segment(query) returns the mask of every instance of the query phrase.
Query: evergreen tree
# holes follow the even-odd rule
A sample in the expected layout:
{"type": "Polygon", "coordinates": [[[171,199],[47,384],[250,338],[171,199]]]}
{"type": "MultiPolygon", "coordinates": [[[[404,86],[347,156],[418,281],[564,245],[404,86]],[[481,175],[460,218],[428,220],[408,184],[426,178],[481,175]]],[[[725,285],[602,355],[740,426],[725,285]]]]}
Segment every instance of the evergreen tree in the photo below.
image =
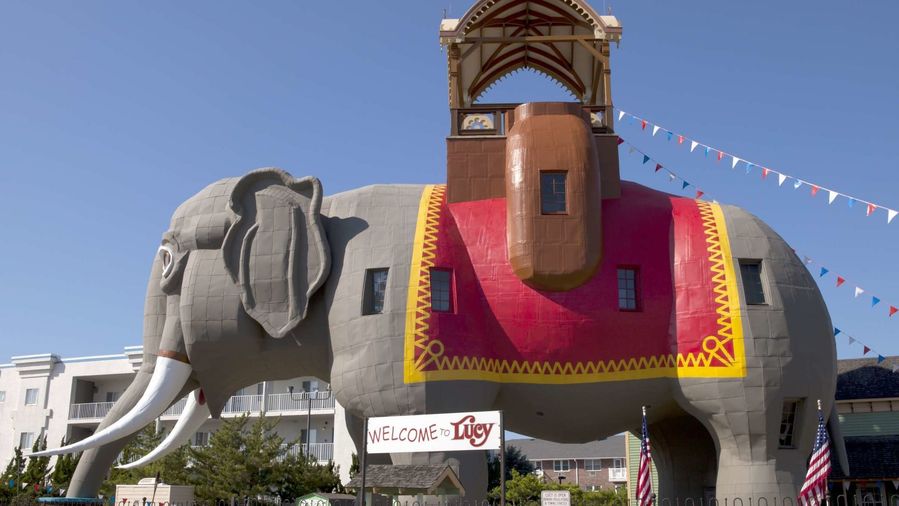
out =
{"type": "Polygon", "coordinates": [[[0,502],[8,503],[21,489],[21,476],[25,466],[25,460],[22,454],[21,446],[14,449],[14,455],[6,467],[0,479],[0,502]]]}
{"type": "MultiPolygon", "coordinates": [[[[534,464],[528,460],[526,455],[522,453],[517,447],[510,445],[506,447],[505,460],[505,472],[507,481],[512,480],[512,471],[515,470],[521,475],[526,475],[534,473],[535,469],[534,464]]],[[[488,457],[488,490],[491,490],[500,485],[500,459],[498,454],[488,457]]]]}
{"type": "MultiPolygon", "coordinates": [[[[58,456],[52,472],[50,476],[50,482],[53,488],[52,495],[64,495],[80,459],[81,453],[76,454],[65,454],[58,456]]],[[[63,437],[59,447],[66,446],[66,441],[63,437]]]]}
{"type": "MultiPolygon", "coordinates": [[[[113,496],[115,491],[115,484],[136,484],[142,478],[159,476],[160,480],[168,484],[179,485],[190,484],[188,452],[186,444],[159,460],[135,469],[121,469],[114,466],[111,470],[108,478],[102,485],[100,491],[104,496],[113,496]]],[[[159,445],[164,439],[164,432],[157,433],[152,423],[139,432],[135,438],[126,445],[117,464],[132,462],[149,453],[159,445]]]]}
{"type": "MultiPolygon", "coordinates": [[[[49,472],[49,463],[50,457],[29,457],[26,468],[22,476],[21,481],[28,495],[37,496],[43,493],[46,483],[46,479],[49,472]]],[[[36,452],[46,450],[47,444],[46,436],[39,436],[34,442],[31,448],[32,452],[36,452]]]]}

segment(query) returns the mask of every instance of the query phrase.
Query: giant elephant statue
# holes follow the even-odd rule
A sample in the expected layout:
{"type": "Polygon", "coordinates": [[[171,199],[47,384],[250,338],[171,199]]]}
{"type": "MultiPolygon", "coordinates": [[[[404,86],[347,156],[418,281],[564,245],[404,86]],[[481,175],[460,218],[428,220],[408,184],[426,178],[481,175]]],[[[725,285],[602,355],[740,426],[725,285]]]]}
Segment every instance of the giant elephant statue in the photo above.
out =
{"type": "MultiPolygon", "coordinates": [[[[71,497],[92,495],[126,441],[183,394],[192,398],[175,431],[184,439],[210,414],[216,418],[235,390],[255,382],[311,375],[329,381],[359,447],[362,417],[502,409],[507,430],[560,442],[587,442],[640,427],[642,405],[646,407],[663,496],[701,497],[712,488],[720,499],[764,495],[796,496],[815,435],[815,399],[830,413],[835,389],[835,348],[828,311],[811,275],[789,246],[767,225],[740,208],[671,195],[623,181],[618,198],[595,199],[596,176],[574,171],[564,205],[588,219],[553,223],[553,212],[530,218],[527,209],[547,196],[528,183],[534,162],[544,171],[596,165],[594,148],[584,143],[582,117],[555,112],[571,134],[554,139],[557,155],[540,157],[541,130],[518,118],[507,155],[509,197],[451,202],[443,185],[375,185],[324,197],[319,180],[268,168],[213,183],[179,206],[154,258],[146,295],[143,364],[137,376],[92,437],[46,454],[85,450],[68,493],[71,497]],[[566,236],[576,238],[575,248],[565,247],[566,236]]],[[[487,489],[484,452],[395,456],[393,462],[457,460],[468,496],[483,497],[487,489]]]]}

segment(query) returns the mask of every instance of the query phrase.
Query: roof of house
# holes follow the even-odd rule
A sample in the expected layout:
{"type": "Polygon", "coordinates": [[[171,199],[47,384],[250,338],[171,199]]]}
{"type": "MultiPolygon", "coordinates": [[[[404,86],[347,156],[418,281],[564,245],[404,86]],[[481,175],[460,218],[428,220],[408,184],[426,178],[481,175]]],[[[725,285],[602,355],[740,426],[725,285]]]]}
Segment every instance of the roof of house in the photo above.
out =
{"type": "Polygon", "coordinates": [[[617,435],[603,440],[580,444],[565,444],[536,439],[523,439],[507,440],[507,445],[516,447],[530,460],[576,459],[625,458],[625,435],[617,435]]]}
{"type": "Polygon", "coordinates": [[[879,365],[876,358],[839,360],[837,364],[838,371],[837,386],[835,396],[837,400],[864,399],[899,397],[899,372],[893,372],[894,367],[899,367],[899,356],[886,357],[879,365]]]}
{"type": "MultiPolygon", "coordinates": [[[[844,438],[850,467],[850,478],[888,479],[893,480],[899,479],[899,434],[889,436],[853,436],[844,438]]],[[[831,479],[837,479],[846,478],[836,460],[835,452],[832,452],[833,468],[831,479]]]]}
{"type": "MultiPolygon", "coordinates": [[[[432,493],[439,490],[442,494],[453,493],[464,495],[464,490],[455,471],[448,465],[367,465],[366,481],[365,486],[377,492],[390,494],[391,492],[404,494],[418,492],[432,493]]],[[[361,484],[361,474],[357,474],[347,485],[348,488],[359,488],[361,484]]]]}

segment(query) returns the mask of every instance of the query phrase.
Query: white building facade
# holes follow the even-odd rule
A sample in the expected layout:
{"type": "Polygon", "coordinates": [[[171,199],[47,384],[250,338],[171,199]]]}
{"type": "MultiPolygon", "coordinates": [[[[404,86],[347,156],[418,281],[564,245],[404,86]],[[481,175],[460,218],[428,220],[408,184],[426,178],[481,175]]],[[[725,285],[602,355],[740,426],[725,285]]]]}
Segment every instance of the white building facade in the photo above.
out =
{"type": "MultiPolygon", "coordinates": [[[[48,436],[48,447],[58,447],[64,437],[69,442],[80,440],[91,435],[118,398],[131,382],[142,362],[142,346],[126,347],[122,354],[72,358],[61,358],[53,354],[46,354],[12,357],[11,363],[0,365],[0,466],[12,459],[15,447],[21,446],[27,456],[35,439],[42,434],[48,436]]],[[[332,460],[340,466],[341,481],[347,482],[354,446],[346,429],[344,410],[331,396],[327,383],[311,377],[298,377],[291,380],[271,381],[245,387],[233,395],[222,412],[222,418],[237,417],[244,413],[256,418],[264,412],[267,416],[280,418],[276,431],[288,442],[306,443],[308,425],[308,451],[322,463],[332,460]]],[[[187,442],[195,446],[204,446],[222,421],[209,419],[187,442]]],[[[167,431],[171,430],[183,410],[186,399],[175,402],[156,422],[167,431]]],[[[306,445],[297,445],[292,452],[307,451],[306,445]]]]}

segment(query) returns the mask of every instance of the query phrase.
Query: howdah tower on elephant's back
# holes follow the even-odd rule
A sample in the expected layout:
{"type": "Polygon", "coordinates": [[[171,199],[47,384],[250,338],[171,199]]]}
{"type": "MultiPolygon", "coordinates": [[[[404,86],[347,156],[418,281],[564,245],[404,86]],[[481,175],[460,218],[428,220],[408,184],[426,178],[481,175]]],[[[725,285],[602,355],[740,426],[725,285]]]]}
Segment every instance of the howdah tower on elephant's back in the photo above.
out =
{"type": "Polygon", "coordinates": [[[503,198],[506,202],[508,258],[517,277],[533,288],[552,291],[571,290],[590,279],[602,260],[602,199],[616,199],[621,195],[617,141],[612,125],[610,43],[619,41],[623,30],[614,15],[600,16],[587,3],[574,1],[479,0],[461,19],[443,19],[440,28],[440,43],[447,48],[451,131],[447,141],[447,203],[454,203],[503,198]],[[580,102],[564,103],[484,104],[474,102],[499,79],[523,67],[542,73],[568,89],[580,102]]]}

